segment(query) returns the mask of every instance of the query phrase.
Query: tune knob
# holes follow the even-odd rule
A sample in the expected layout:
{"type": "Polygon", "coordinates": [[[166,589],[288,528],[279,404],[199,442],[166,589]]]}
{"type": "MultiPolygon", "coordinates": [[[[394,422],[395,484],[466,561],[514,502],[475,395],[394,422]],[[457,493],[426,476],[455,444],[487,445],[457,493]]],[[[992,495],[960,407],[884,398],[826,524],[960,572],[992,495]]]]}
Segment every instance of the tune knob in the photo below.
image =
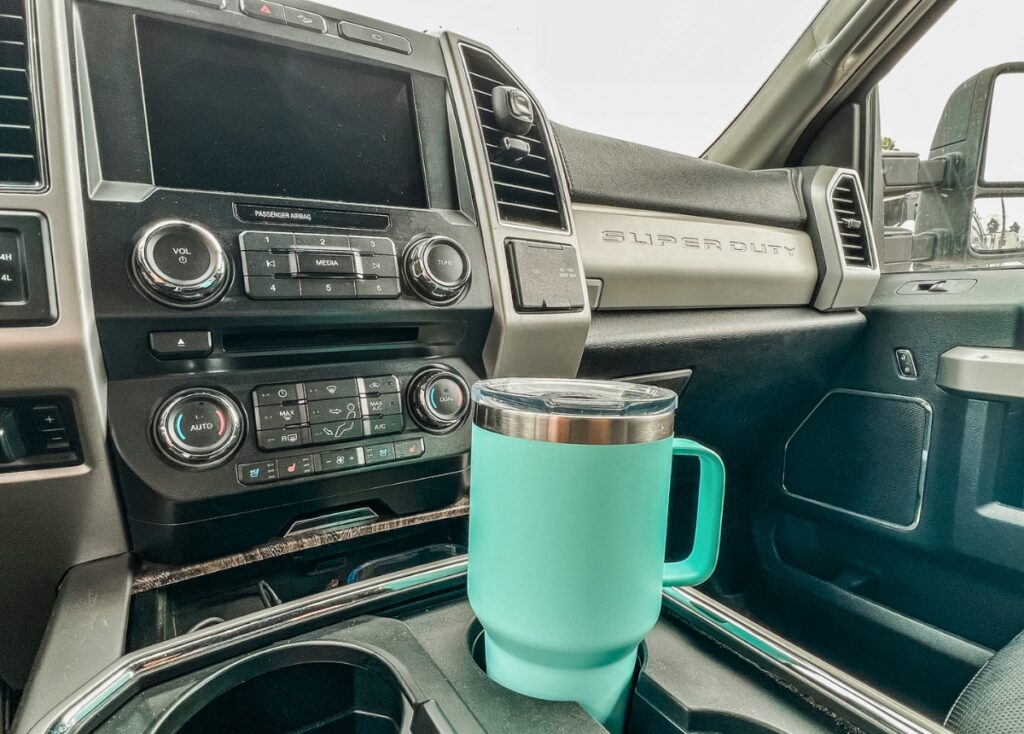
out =
{"type": "Polygon", "coordinates": [[[230,455],[242,441],[244,434],[244,426],[241,412],[234,400],[218,390],[201,388],[182,391],[167,400],[158,411],[155,429],[155,435],[159,448],[170,458],[179,463],[195,467],[212,466],[230,455]]]}
{"type": "Polygon", "coordinates": [[[405,258],[405,271],[408,279],[418,294],[426,300],[441,305],[453,303],[461,297],[466,290],[471,278],[471,268],[468,256],[464,249],[455,241],[446,237],[432,236],[415,241],[408,249],[405,258]]]}
{"type": "Polygon", "coordinates": [[[179,307],[199,307],[213,302],[222,296],[229,282],[229,261],[219,240],[207,229],[197,224],[181,220],[161,220],[146,227],[136,237],[132,258],[132,269],[138,284],[144,292],[164,304],[179,307]]]}
{"type": "Polygon", "coordinates": [[[409,383],[407,401],[412,416],[419,426],[430,432],[441,433],[453,430],[462,422],[468,411],[469,405],[469,390],[465,381],[454,371],[442,366],[430,366],[417,373],[409,383]]]}

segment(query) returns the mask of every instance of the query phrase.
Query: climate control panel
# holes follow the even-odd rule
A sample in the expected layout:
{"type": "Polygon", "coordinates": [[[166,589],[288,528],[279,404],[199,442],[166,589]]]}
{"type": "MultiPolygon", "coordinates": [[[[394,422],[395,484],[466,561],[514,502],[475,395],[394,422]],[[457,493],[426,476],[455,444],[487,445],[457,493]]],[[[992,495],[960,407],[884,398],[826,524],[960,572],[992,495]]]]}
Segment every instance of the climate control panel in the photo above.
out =
{"type": "Polygon", "coordinates": [[[398,378],[393,375],[346,378],[258,386],[252,394],[259,449],[275,450],[302,446],[333,443],[402,432],[405,426],[398,378]]]}

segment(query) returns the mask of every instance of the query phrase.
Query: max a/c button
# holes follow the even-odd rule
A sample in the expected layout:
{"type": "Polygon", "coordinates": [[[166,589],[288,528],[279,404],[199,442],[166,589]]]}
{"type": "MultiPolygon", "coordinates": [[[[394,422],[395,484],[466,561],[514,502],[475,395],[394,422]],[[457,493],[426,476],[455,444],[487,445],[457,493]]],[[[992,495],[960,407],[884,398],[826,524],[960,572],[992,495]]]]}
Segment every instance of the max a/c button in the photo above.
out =
{"type": "Polygon", "coordinates": [[[205,357],[210,355],[212,351],[212,340],[210,331],[182,331],[180,332],[154,332],[149,334],[151,352],[160,359],[172,359],[205,357]]]}

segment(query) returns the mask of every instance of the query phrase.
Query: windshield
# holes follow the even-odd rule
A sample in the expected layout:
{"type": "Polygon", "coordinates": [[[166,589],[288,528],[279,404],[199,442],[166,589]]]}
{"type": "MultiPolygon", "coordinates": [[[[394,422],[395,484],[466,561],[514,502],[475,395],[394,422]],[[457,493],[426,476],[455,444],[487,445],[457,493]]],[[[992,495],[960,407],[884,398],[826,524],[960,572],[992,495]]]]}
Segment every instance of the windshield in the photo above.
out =
{"type": "Polygon", "coordinates": [[[454,0],[327,0],[336,7],[419,30],[443,28],[469,37],[493,48],[528,85],[552,120],[585,130],[697,156],[711,144],[761,86],[822,5],[822,0],[728,0],[724,2],[695,1],[635,0],[623,5],[588,1],[522,0],[512,8],[454,0]]]}

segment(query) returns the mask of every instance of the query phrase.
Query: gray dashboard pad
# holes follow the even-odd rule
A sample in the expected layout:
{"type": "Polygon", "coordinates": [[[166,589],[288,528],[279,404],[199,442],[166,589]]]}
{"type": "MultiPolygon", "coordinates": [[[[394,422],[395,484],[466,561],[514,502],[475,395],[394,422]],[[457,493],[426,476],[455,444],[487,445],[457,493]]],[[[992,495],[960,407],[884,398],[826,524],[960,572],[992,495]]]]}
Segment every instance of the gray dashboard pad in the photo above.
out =
{"type": "Polygon", "coordinates": [[[800,191],[800,180],[798,171],[783,169],[759,171],[749,171],[554,124],[553,129],[567,172],[572,202],[687,214],[801,230],[807,222],[807,213],[800,191]]]}

